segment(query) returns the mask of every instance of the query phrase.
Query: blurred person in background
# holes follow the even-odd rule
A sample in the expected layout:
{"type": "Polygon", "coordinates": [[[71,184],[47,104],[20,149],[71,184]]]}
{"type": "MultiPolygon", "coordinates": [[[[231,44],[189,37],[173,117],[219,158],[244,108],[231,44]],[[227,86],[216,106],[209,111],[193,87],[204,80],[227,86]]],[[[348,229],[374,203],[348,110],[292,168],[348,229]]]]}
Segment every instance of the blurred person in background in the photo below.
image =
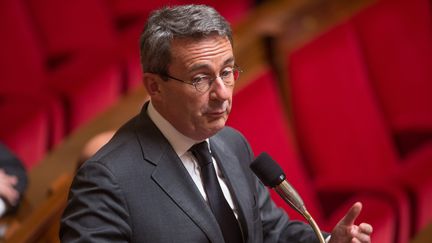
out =
{"type": "Polygon", "coordinates": [[[27,176],[26,171],[21,161],[4,145],[0,142],[0,217],[4,216],[7,212],[12,212],[17,209],[23,197],[23,195],[27,187],[27,176]]]}
{"type": "Polygon", "coordinates": [[[115,133],[115,130],[109,130],[97,134],[86,142],[82,150],[79,158],[77,164],[77,169],[87,160],[89,159],[100,149],[112,138],[115,133]]]}

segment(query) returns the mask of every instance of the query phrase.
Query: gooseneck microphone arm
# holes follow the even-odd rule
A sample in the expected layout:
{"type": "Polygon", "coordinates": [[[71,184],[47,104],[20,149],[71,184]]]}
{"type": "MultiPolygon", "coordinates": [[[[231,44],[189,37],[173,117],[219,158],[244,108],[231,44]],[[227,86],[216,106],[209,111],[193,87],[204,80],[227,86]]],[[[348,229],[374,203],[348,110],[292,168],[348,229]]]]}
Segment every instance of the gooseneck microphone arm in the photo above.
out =
{"type": "Polygon", "coordinates": [[[313,229],[317,237],[321,243],[325,243],[325,241],[321,231],[315,221],[307,210],[302,199],[293,187],[289,184],[283,171],[280,167],[266,152],[260,154],[250,166],[252,170],[265,185],[275,190],[288,204],[305,218],[309,223],[313,229]]]}

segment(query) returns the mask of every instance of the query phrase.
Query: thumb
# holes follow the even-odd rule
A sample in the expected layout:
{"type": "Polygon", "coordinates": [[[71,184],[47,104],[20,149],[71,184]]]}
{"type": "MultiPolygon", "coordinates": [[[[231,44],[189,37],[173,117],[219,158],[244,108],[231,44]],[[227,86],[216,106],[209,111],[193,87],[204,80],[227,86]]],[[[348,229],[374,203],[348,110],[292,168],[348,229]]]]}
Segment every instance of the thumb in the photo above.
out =
{"type": "Polygon", "coordinates": [[[348,226],[353,225],[356,219],[360,213],[362,208],[362,204],[360,202],[356,202],[349,210],[345,216],[343,217],[339,223],[340,224],[348,226]]]}

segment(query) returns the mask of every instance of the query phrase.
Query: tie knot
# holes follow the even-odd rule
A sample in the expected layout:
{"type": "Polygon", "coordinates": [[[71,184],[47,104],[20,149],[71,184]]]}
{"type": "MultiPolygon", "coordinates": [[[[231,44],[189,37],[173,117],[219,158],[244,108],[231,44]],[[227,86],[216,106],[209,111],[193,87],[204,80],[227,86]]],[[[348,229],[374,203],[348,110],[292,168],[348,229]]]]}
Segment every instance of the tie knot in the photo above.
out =
{"type": "Polygon", "coordinates": [[[190,150],[195,157],[196,157],[198,162],[200,166],[204,166],[213,162],[212,161],[211,155],[209,150],[207,141],[204,141],[194,145],[190,148],[190,150]]]}

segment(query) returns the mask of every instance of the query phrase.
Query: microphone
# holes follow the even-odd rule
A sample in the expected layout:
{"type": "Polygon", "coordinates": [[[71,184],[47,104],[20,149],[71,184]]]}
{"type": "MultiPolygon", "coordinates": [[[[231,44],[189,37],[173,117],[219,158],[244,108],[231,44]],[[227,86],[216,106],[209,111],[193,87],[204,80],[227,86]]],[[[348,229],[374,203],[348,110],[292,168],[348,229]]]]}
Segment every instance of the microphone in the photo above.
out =
{"type": "Polygon", "coordinates": [[[265,186],[272,188],[294,209],[304,217],[309,223],[312,227],[316,235],[321,243],[325,243],[324,238],[318,226],[310,214],[307,210],[302,199],[295,189],[294,189],[286,179],[286,176],[281,168],[267,153],[263,152],[251,163],[250,167],[257,176],[265,186]]]}

